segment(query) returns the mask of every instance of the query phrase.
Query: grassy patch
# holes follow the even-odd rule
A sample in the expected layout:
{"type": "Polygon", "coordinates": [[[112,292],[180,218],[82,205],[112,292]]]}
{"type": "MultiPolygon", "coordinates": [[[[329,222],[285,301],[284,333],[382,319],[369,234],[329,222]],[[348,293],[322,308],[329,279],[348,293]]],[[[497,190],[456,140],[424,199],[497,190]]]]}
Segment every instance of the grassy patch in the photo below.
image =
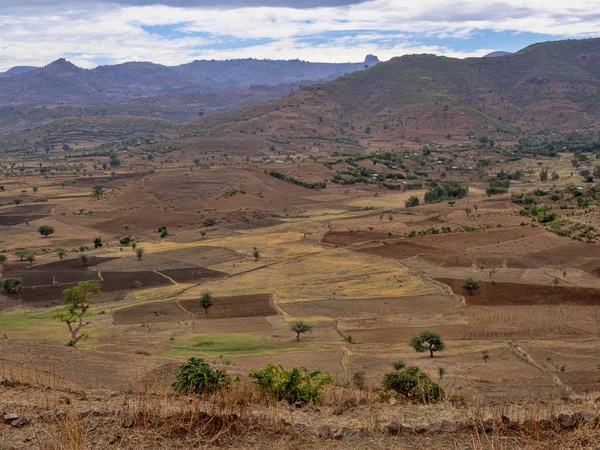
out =
{"type": "Polygon", "coordinates": [[[21,331],[40,327],[54,322],[51,316],[53,314],[48,312],[40,313],[29,313],[24,310],[19,310],[17,311],[0,315],[0,331],[21,331]]]}
{"type": "Polygon", "coordinates": [[[309,345],[301,342],[269,342],[258,339],[255,335],[243,333],[236,334],[215,334],[196,336],[189,339],[177,340],[173,342],[170,349],[166,352],[166,356],[188,356],[200,354],[208,357],[231,356],[245,356],[263,354],[272,354],[297,349],[305,350],[309,348],[309,345]]]}

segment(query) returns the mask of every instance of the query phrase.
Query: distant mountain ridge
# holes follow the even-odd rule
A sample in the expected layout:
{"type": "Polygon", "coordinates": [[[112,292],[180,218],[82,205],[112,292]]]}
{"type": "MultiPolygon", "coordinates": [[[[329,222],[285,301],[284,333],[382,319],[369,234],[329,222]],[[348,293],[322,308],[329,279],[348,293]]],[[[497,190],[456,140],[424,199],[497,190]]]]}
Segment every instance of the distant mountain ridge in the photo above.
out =
{"type": "Polygon", "coordinates": [[[0,77],[17,75],[23,73],[31,71],[37,69],[37,67],[31,66],[16,66],[11,68],[5,72],[0,72],[0,77]]]}
{"type": "Polygon", "coordinates": [[[368,55],[363,63],[315,63],[296,60],[287,61],[250,59],[199,61],[172,67],[146,62],[130,62],[116,65],[100,66],[94,69],[82,69],[62,58],[41,68],[15,68],[0,77],[0,106],[64,103],[75,104],[88,104],[126,101],[147,96],[156,96],[180,92],[204,93],[243,90],[255,85],[275,85],[306,81],[324,81],[380,63],[376,56],[368,55]]]}
{"type": "Polygon", "coordinates": [[[485,58],[498,57],[504,56],[512,54],[511,52],[503,51],[495,51],[484,55],[485,58]]]}

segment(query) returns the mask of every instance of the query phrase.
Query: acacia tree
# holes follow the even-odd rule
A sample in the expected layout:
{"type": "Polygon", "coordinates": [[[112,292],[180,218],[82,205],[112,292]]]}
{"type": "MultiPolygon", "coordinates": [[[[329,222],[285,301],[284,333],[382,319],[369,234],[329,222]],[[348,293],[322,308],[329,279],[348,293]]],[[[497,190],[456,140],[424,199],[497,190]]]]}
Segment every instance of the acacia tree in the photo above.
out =
{"type": "Polygon", "coordinates": [[[441,340],[440,334],[430,331],[422,331],[418,336],[414,336],[411,338],[410,345],[415,351],[419,353],[429,351],[430,353],[430,357],[433,358],[434,357],[433,353],[439,351],[445,350],[445,344],[441,340]]]}
{"type": "Polygon", "coordinates": [[[312,330],[313,326],[309,323],[302,321],[296,321],[290,324],[290,330],[296,333],[297,335],[297,341],[300,341],[300,338],[301,334],[309,332],[312,330]]]}
{"type": "Polygon", "coordinates": [[[89,322],[84,323],[83,318],[85,314],[93,303],[89,295],[100,293],[100,284],[93,281],[82,281],[77,286],[63,290],[63,302],[66,306],[53,314],[53,319],[66,323],[71,334],[71,338],[67,345],[75,347],[77,343],[84,335],[79,333],[83,327],[89,324],[89,322]]]}
{"type": "Polygon", "coordinates": [[[54,229],[52,226],[46,225],[41,225],[38,229],[38,231],[39,233],[47,238],[49,235],[53,234],[55,230],[54,229]]]}
{"type": "Polygon", "coordinates": [[[201,294],[200,301],[200,306],[205,310],[205,314],[209,313],[208,312],[208,310],[213,304],[212,300],[213,298],[212,293],[209,291],[205,291],[201,294]]]}

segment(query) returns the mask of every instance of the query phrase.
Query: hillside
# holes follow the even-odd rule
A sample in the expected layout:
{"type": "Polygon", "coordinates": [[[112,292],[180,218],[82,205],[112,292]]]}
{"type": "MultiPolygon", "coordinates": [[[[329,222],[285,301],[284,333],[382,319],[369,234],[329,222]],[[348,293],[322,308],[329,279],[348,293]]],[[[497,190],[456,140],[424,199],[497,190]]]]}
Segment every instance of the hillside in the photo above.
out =
{"type": "MultiPolygon", "coordinates": [[[[20,105],[0,107],[0,130],[10,133],[16,133],[24,130],[41,126],[61,118],[72,117],[139,116],[167,120],[174,122],[185,122],[205,114],[223,113],[251,105],[268,101],[282,96],[298,88],[298,84],[278,84],[276,85],[256,85],[244,90],[190,93],[175,93],[151,97],[145,97],[126,101],[97,104],[70,104],[30,105],[20,105]]],[[[309,85],[311,81],[306,81],[302,84],[309,85]]]]}
{"type": "Polygon", "coordinates": [[[245,134],[245,140],[257,140],[262,142],[271,141],[283,149],[292,151],[306,145],[308,139],[320,142],[320,146],[334,150],[340,145],[351,143],[383,147],[431,141],[442,142],[458,142],[485,136],[496,141],[513,140],[524,131],[550,129],[559,132],[596,127],[600,118],[600,39],[541,43],[528,47],[517,53],[497,58],[472,58],[464,60],[430,55],[410,55],[396,58],[368,69],[347,74],[331,82],[304,88],[299,92],[278,100],[225,115],[201,118],[180,127],[184,132],[228,138],[245,134]]]}

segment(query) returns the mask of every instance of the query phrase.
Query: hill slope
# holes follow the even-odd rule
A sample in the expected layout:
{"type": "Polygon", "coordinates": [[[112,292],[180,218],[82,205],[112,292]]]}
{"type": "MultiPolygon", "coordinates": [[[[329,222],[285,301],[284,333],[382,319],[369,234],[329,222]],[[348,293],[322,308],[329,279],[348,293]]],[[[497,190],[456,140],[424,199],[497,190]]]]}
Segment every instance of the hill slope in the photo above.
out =
{"type": "Polygon", "coordinates": [[[430,141],[463,141],[484,135],[497,140],[513,140],[524,130],[552,129],[558,132],[600,126],[600,39],[551,42],[533,45],[517,53],[497,58],[472,58],[464,60],[430,55],[410,55],[396,58],[368,69],[345,75],[331,82],[305,88],[290,96],[262,105],[225,115],[198,119],[181,127],[188,132],[230,138],[245,133],[246,139],[281,143],[280,148],[306,147],[307,140],[327,142],[324,147],[333,149],[338,145],[351,142],[365,145],[394,146],[400,143],[430,141]]]}

